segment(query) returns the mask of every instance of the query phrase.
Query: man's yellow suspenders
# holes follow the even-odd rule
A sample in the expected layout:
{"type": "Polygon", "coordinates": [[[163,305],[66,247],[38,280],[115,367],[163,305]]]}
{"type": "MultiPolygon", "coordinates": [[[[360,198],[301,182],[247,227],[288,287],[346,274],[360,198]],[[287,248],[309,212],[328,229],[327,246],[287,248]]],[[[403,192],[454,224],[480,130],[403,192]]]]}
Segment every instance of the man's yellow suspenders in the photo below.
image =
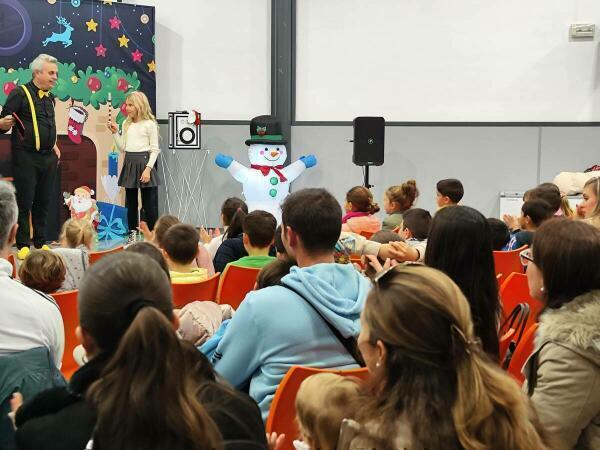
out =
{"type": "Polygon", "coordinates": [[[40,137],[39,133],[38,124],[35,108],[31,95],[29,91],[25,85],[21,85],[22,88],[27,96],[31,112],[35,139],[35,147],[38,152],[40,149],[40,137]]]}

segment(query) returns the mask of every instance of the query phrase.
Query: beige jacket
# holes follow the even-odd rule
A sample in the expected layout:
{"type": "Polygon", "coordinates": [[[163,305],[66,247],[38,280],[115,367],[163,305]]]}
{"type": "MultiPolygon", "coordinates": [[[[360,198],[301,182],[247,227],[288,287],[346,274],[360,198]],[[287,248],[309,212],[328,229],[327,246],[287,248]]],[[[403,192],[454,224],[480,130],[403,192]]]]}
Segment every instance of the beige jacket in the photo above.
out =
{"type": "Polygon", "coordinates": [[[542,314],[536,338],[534,352],[527,363],[524,370],[527,380],[524,386],[537,410],[540,420],[552,439],[557,450],[577,449],[582,450],[600,449],[600,289],[580,296],[558,309],[549,309],[542,314]]]}

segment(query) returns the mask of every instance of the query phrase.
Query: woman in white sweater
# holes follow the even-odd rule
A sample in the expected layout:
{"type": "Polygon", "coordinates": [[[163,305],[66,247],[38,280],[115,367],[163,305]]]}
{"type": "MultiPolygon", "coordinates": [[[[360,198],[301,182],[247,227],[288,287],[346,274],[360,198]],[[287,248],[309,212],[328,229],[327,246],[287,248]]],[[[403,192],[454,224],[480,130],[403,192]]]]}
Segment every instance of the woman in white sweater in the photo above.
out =
{"type": "Polygon", "coordinates": [[[107,125],[112,134],[114,142],[119,151],[125,152],[125,157],[119,178],[118,184],[126,189],[125,205],[128,210],[128,222],[129,230],[136,230],[139,224],[138,211],[138,189],[141,189],[142,206],[149,229],[152,230],[158,217],[158,186],[160,182],[155,163],[160,152],[158,144],[158,126],[149,104],[148,99],[144,93],[138,91],[128,95],[126,99],[126,109],[128,117],[124,123],[122,135],[118,133],[118,126],[110,121],[107,125]]]}

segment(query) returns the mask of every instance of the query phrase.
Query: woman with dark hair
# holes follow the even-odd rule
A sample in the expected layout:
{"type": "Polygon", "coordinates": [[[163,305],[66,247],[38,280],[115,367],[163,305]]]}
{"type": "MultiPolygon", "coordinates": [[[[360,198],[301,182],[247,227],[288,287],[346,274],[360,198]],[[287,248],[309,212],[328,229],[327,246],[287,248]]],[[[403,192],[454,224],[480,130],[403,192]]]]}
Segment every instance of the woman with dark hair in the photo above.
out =
{"type": "Polygon", "coordinates": [[[364,448],[391,449],[499,449],[542,450],[548,448],[543,439],[534,410],[515,382],[482,352],[471,319],[469,304],[460,289],[448,276],[432,268],[412,265],[395,267],[379,274],[367,298],[361,318],[361,332],[357,342],[370,374],[369,388],[358,404],[359,435],[351,442],[350,449],[364,448]]]}
{"type": "Polygon", "coordinates": [[[107,257],[90,268],[78,292],[80,326],[77,332],[91,360],[73,375],[68,388],[46,391],[16,410],[17,442],[20,449],[82,449],[93,445],[93,449],[220,449],[231,436],[238,440],[240,434],[245,438],[266,446],[262,423],[257,405],[248,398],[223,390],[213,383],[214,389],[207,386],[212,380],[200,378],[193,362],[189,361],[189,353],[174,333],[179,323],[173,312],[172,295],[168,276],[158,264],[147,256],[125,251],[107,257]],[[216,390],[223,402],[205,401],[205,389],[213,397],[216,390]],[[229,414],[224,416],[221,409],[225,403],[229,414]]]}
{"type": "Polygon", "coordinates": [[[213,259],[214,268],[216,272],[223,272],[227,264],[248,255],[243,243],[243,221],[248,212],[239,208],[233,216],[229,226],[223,236],[223,240],[216,253],[213,259]]]}
{"type": "Polygon", "coordinates": [[[538,411],[541,422],[556,441],[556,449],[600,449],[600,269],[600,230],[584,222],[564,219],[554,219],[542,225],[535,235],[532,248],[521,253],[522,261],[527,264],[527,274],[531,296],[544,302],[547,306],[540,317],[534,351],[524,370],[527,381],[525,387],[538,411]]]}
{"type": "Polygon", "coordinates": [[[481,339],[483,350],[495,360],[499,358],[498,324],[500,313],[500,306],[497,283],[494,266],[490,227],[485,217],[475,209],[465,206],[451,206],[438,211],[433,219],[425,256],[425,264],[444,272],[458,285],[469,302],[476,335],[481,339]]]}

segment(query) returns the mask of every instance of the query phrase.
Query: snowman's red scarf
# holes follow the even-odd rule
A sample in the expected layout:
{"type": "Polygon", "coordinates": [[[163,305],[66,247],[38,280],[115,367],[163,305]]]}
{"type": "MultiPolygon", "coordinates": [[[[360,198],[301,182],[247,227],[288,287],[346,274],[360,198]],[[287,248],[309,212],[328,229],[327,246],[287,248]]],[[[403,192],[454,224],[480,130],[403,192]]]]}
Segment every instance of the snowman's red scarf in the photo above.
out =
{"type": "Polygon", "coordinates": [[[280,182],[284,182],[288,180],[287,179],[281,171],[280,169],[283,169],[284,165],[271,166],[252,164],[251,163],[251,168],[253,169],[260,170],[263,175],[263,176],[267,176],[269,174],[270,170],[272,170],[276,173],[280,180],[280,182]]]}

